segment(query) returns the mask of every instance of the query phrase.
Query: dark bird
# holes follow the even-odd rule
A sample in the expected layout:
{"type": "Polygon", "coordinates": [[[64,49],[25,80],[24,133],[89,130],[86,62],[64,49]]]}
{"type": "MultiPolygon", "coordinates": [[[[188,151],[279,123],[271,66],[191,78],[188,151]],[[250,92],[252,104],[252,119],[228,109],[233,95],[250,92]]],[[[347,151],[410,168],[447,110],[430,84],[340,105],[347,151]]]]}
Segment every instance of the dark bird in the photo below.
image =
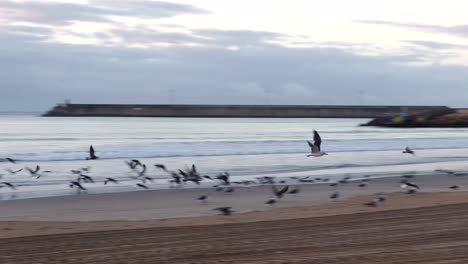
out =
{"type": "Polygon", "coordinates": [[[116,184],[120,183],[118,181],[113,178],[108,177],[104,182],[105,186],[108,182],[111,182],[116,184]]]}
{"type": "Polygon", "coordinates": [[[276,203],[278,201],[276,199],[272,198],[271,198],[265,202],[265,204],[272,205],[276,203]]]}
{"type": "Polygon", "coordinates": [[[171,175],[173,179],[169,181],[172,183],[180,184],[182,183],[181,181],[181,177],[175,172],[171,172],[171,175]]]}
{"type": "Polygon", "coordinates": [[[2,184],[12,189],[12,190],[16,190],[16,188],[12,183],[6,182],[1,182],[0,184],[2,184]]]}
{"type": "Polygon", "coordinates": [[[407,146],[403,152],[405,154],[410,154],[414,155],[416,153],[407,146]]]}
{"type": "Polygon", "coordinates": [[[375,207],[385,202],[386,200],[386,198],[384,197],[379,197],[375,199],[374,199],[370,202],[365,203],[363,204],[367,206],[371,206],[375,207]]]}
{"type": "Polygon", "coordinates": [[[77,179],[78,182],[82,182],[80,181],[82,180],[87,183],[95,183],[92,177],[88,176],[89,175],[80,174],[80,175],[77,179]]]}
{"type": "Polygon", "coordinates": [[[143,184],[139,183],[135,185],[144,189],[149,189],[149,187],[143,184]]]}
{"type": "Polygon", "coordinates": [[[369,186],[368,185],[368,183],[366,182],[361,182],[358,186],[362,188],[369,186]]]}
{"type": "Polygon", "coordinates": [[[460,186],[458,185],[452,185],[454,186],[450,186],[449,188],[455,190],[461,189],[460,188],[460,186]]]}
{"type": "Polygon", "coordinates": [[[39,171],[40,170],[40,166],[38,165],[37,164],[34,170],[28,167],[26,167],[26,169],[32,176],[36,176],[36,175],[39,171]]]}
{"type": "Polygon", "coordinates": [[[230,176],[228,172],[223,173],[225,174],[221,174],[217,176],[216,175],[216,179],[220,180],[224,185],[230,185],[229,176],[230,176]]]}
{"type": "Polygon", "coordinates": [[[139,173],[139,176],[137,177],[141,177],[145,175],[146,171],[146,165],[144,164],[140,167],[142,167],[142,169],[139,173]]]}
{"type": "Polygon", "coordinates": [[[165,165],[161,164],[156,164],[154,165],[155,167],[167,172],[167,169],[165,165]]]}
{"type": "Polygon", "coordinates": [[[300,192],[300,189],[299,188],[295,188],[290,190],[286,193],[291,194],[296,194],[300,192]]]}
{"type": "Polygon", "coordinates": [[[95,151],[92,145],[91,145],[89,149],[89,157],[86,158],[86,160],[95,160],[99,158],[95,155],[95,151]]]}
{"type": "Polygon", "coordinates": [[[404,188],[407,187],[411,187],[417,189],[419,189],[419,186],[411,182],[406,181],[408,182],[403,183],[402,187],[404,188]]]}
{"type": "Polygon", "coordinates": [[[414,175],[410,174],[404,174],[406,175],[402,175],[401,177],[407,179],[414,178],[414,175]]]}
{"type": "Polygon", "coordinates": [[[6,168],[8,169],[5,170],[11,174],[15,174],[22,171],[24,170],[22,168],[18,170],[14,171],[10,169],[6,168]]]}
{"type": "Polygon", "coordinates": [[[330,197],[330,199],[335,199],[339,198],[340,195],[339,192],[337,192],[333,193],[330,197]]]}
{"type": "Polygon", "coordinates": [[[307,141],[308,144],[311,149],[311,154],[307,155],[309,157],[313,156],[314,157],[319,157],[325,155],[329,155],[326,153],[321,151],[321,142],[322,142],[321,138],[319,134],[316,130],[313,131],[314,135],[314,143],[312,143],[309,141],[307,141]]]}
{"type": "Polygon", "coordinates": [[[152,177],[146,176],[141,179],[143,183],[147,183],[145,182],[147,181],[153,182],[154,179],[152,177]]]}
{"type": "Polygon", "coordinates": [[[407,194],[414,194],[418,191],[415,189],[409,189],[407,192],[407,194]]]}
{"type": "Polygon", "coordinates": [[[205,175],[204,174],[203,178],[211,180],[213,180],[213,178],[211,176],[205,175]]]}
{"type": "Polygon", "coordinates": [[[284,187],[280,190],[277,189],[276,186],[273,185],[272,188],[273,193],[278,199],[282,198],[284,194],[288,191],[289,187],[290,186],[286,186],[284,187]]]}
{"type": "Polygon", "coordinates": [[[125,161],[125,162],[130,168],[130,169],[134,170],[137,166],[137,164],[136,164],[132,161],[125,161]]]}
{"type": "Polygon", "coordinates": [[[69,185],[70,188],[72,188],[76,187],[80,190],[86,191],[86,188],[82,186],[80,182],[78,181],[71,181],[69,185]]]}
{"type": "Polygon", "coordinates": [[[0,159],[0,162],[9,162],[15,164],[16,164],[16,160],[15,160],[11,158],[3,158],[5,159],[0,159]]]}
{"type": "Polygon", "coordinates": [[[226,188],[225,192],[231,193],[232,191],[233,193],[235,189],[231,187],[227,188],[226,188]]]}
{"type": "Polygon", "coordinates": [[[197,200],[204,201],[209,197],[206,195],[202,195],[198,197],[197,200]]]}
{"type": "Polygon", "coordinates": [[[335,187],[339,184],[335,182],[335,183],[328,184],[330,185],[328,186],[335,187]]]}
{"type": "Polygon", "coordinates": [[[220,208],[216,208],[212,210],[217,210],[221,212],[221,214],[226,215],[231,215],[233,211],[232,208],[233,207],[218,207],[220,208]]]}

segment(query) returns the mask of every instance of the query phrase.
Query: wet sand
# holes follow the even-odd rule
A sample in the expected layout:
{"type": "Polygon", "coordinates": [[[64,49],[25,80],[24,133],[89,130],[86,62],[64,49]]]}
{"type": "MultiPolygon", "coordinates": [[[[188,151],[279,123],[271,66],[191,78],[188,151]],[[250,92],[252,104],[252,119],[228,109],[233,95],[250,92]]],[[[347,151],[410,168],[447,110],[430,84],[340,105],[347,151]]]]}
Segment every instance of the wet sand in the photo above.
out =
{"type": "Polygon", "coordinates": [[[408,195],[399,190],[399,178],[389,178],[373,180],[367,189],[359,188],[355,182],[338,187],[343,196],[337,201],[329,201],[328,196],[337,188],[322,185],[303,186],[300,194],[287,196],[275,206],[268,206],[263,203],[270,195],[270,187],[240,188],[233,193],[211,193],[213,200],[204,204],[192,199],[207,190],[188,190],[126,193],[44,198],[1,202],[0,241],[0,263],[385,263],[468,263],[468,192],[452,191],[446,187],[452,184],[464,184],[468,178],[451,176],[426,177],[415,179],[424,192],[408,195]],[[212,208],[225,205],[231,205],[236,212],[233,216],[218,216],[212,208]],[[371,208],[362,204],[378,196],[385,196],[388,200],[381,206],[371,208]]]}
{"type": "Polygon", "coordinates": [[[468,198],[468,192],[453,193],[387,194],[388,203],[376,208],[366,207],[362,205],[370,196],[357,197],[336,203],[305,208],[285,208],[228,216],[212,216],[154,221],[57,222],[1,222],[2,233],[10,231],[11,238],[0,238],[0,263],[385,263],[466,263],[468,259],[468,198]]]}

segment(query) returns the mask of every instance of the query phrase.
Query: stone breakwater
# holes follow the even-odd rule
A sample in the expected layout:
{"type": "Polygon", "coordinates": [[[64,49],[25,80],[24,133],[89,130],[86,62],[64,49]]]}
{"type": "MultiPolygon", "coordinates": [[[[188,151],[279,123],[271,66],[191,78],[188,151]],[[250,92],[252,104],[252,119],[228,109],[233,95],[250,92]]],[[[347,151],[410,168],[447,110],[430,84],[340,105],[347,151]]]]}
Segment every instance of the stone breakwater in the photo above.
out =
{"type": "Polygon", "coordinates": [[[219,117],[223,118],[227,117],[248,118],[374,118],[385,115],[395,115],[404,112],[413,112],[417,113],[427,111],[438,111],[450,109],[444,106],[369,106],[347,105],[142,105],[120,104],[59,104],[42,116],[78,116],[113,117],[219,117]]]}
{"type": "Polygon", "coordinates": [[[370,126],[393,127],[415,127],[413,128],[422,127],[468,127],[468,109],[454,109],[449,108],[445,109],[438,109],[419,112],[404,112],[394,115],[384,115],[376,118],[365,124],[360,125],[362,126],[370,126]]]}

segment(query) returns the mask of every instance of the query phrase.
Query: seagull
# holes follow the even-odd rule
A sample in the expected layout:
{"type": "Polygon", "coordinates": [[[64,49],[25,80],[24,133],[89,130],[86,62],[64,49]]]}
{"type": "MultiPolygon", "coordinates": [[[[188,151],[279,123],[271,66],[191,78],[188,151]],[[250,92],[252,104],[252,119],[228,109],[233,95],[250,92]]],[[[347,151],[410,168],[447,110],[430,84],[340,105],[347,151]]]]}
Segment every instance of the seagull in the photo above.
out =
{"type": "Polygon", "coordinates": [[[368,185],[368,183],[366,182],[362,182],[357,186],[364,188],[362,187],[367,187],[368,185]]]}
{"type": "Polygon", "coordinates": [[[38,165],[37,164],[34,170],[30,169],[32,168],[26,167],[26,170],[32,175],[30,176],[34,176],[38,179],[42,176],[39,174],[38,173],[40,169],[40,166],[38,165]]]}
{"type": "Polygon", "coordinates": [[[408,186],[413,188],[415,189],[419,189],[419,186],[411,182],[405,181],[402,185],[401,187],[404,188],[408,187],[408,186]]]}
{"type": "Polygon", "coordinates": [[[2,184],[6,186],[11,188],[12,190],[16,190],[16,187],[12,184],[8,182],[1,182],[0,184],[2,184]]]}
{"type": "Polygon", "coordinates": [[[407,146],[403,152],[402,153],[406,154],[410,154],[414,155],[416,153],[407,146]]]}
{"type": "Polygon", "coordinates": [[[457,190],[461,188],[461,186],[459,185],[452,185],[454,186],[450,186],[449,188],[455,190],[457,190]]]}
{"type": "Polygon", "coordinates": [[[136,186],[140,187],[144,189],[149,189],[149,187],[143,184],[138,183],[137,185],[136,183],[136,186]]]}
{"type": "Polygon", "coordinates": [[[167,167],[166,169],[165,165],[161,164],[156,164],[154,165],[155,167],[167,172],[167,167]]]}
{"type": "Polygon", "coordinates": [[[11,163],[16,164],[16,160],[15,160],[11,158],[3,158],[5,159],[0,159],[0,162],[6,162],[6,161],[11,163]]]}
{"type": "Polygon", "coordinates": [[[170,180],[171,183],[181,184],[182,183],[181,181],[181,177],[175,172],[171,172],[171,177],[172,175],[173,180],[170,180]]]}
{"type": "Polygon", "coordinates": [[[79,181],[71,181],[69,185],[70,188],[74,188],[75,186],[78,187],[79,190],[81,190],[85,191],[87,189],[83,187],[79,181]]]}
{"type": "Polygon", "coordinates": [[[265,202],[265,204],[272,205],[276,203],[278,201],[276,199],[272,198],[269,199],[269,200],[265,202]]]}
{"type": "Polygon", "coordinates": [[[94,181],[92,177],[88,176],[89,175],[80,174],[80,175],[77,179],[78,183],[79,182],[82,180],[87,183],[92,182],[90,183],[94,183],[94,181]]]}
{"type": "Polygon", "coordinates": [[[152,177],[146,176],[141,179],[143,183],[146,183],[147,180],[151,182],[153,182],[154,179],[152,177]]]}
{"type": "Polygon", "coordinates": [[[120,183],[118,181],[112,178],[108,177],[104,182],[104,183],[106,186],[108,182],[111,182],[116,184],[120,183]]]}
{"type": "Polygon", "coordinates": [[[276,186],[273,185],[272,188],[273,193],[278,199],[282,198],[283,195],[288,191],[289,187],[290,186],[286,186],[280,190],[277,189],[276,186]]]}
{"type": "Polygon", "coordinates": [[[290,190],[286,193],[291,194],[296,194],[300,192],[300,189],[299,188],[295,188],[290,190]]]}
{"type": "Polygon", "coordinates": [[[198,197],[197,200],[204,201],[209,197],[206,195],[202,195],[198,197]]]}
{"type": "Polygon", "coordinates": [[[146,171],[146,166],[144,163],[142,166],[142,170],[139,172],[139,176],[137,177],[141,177],[145,175],[146,171]]]}
{"type": "Polygon", "coordinates": [[[89,149],[89,157],[86,158],[86,160],[95,160],[99,158],[95,155],[95,151],[92,145],[91,145],[89,149]]]}
{"type": "Polygon", "coordinates": [[[313,145],[310,141],[307,141],[308,144],[311,149],[311,154],[307,155],[307,157],[312,157],[310,156],[316,157],[320,157],[325,155],[329,155],[326,153],[321,151],[321,138],[317,131],[315,130],[313,131],[314,135],[314,141],[313,145]]]}
{"type": "Polygon", "coordinates": [[[232,212],[232,207],[218,207],[220,208],[216,208],[212,210],[217,210],[221,212],[224,215],[231,215],[233,211],[232,212]]]}
{"type": "Polygon", "coordinates": [[[229,177],[229,173],[227,172],[223,173],[225,174],[221,174],[217,176],[216,175],[216,179],[220,180],[224,185],[230,185],[229,177]]]}
{"type": "Polygon", "coordinates": [[[339,192],[337,192],[333,193],[330,197],[330,199],[334,199],[339,198],[339,194],[340,196],[339,192]]]}
{"type": "Polygon", "coordinates": [[[8,169],[5,170],[11,174],[15,174],[22,171],[23,169],[22,168],[18,170],[14,171],[10,169],[6,168],[8,169]]]}
{"type": "Polygon", "coordinates": [[[386,198],[384,197],[379,197],[375,199],[374,199],[370,202],[365,203],[363,204],[367,206],[371,206],[375,207],[385,202],[386,200],[386,198]]]}

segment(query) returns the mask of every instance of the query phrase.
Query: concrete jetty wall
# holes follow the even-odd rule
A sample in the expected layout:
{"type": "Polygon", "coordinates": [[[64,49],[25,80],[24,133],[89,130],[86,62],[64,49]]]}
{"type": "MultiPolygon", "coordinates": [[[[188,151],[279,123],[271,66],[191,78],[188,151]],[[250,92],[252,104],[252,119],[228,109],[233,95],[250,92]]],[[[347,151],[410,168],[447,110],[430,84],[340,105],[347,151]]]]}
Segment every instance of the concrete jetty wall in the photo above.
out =
{"type": "Polygon", "coordinates": [[[62,104],[56,106],[51,110],[47,112],[44,116],[83,116],[109,117],[245,117],[251,118],[255,117],[282,118],[373,118],[384,115],[391,114],[397,114],[403,112],[411,112],[409,113],[449,108],[444,106],[376,106],[320,105],[144,105],[110,104],[62,104]]]}

